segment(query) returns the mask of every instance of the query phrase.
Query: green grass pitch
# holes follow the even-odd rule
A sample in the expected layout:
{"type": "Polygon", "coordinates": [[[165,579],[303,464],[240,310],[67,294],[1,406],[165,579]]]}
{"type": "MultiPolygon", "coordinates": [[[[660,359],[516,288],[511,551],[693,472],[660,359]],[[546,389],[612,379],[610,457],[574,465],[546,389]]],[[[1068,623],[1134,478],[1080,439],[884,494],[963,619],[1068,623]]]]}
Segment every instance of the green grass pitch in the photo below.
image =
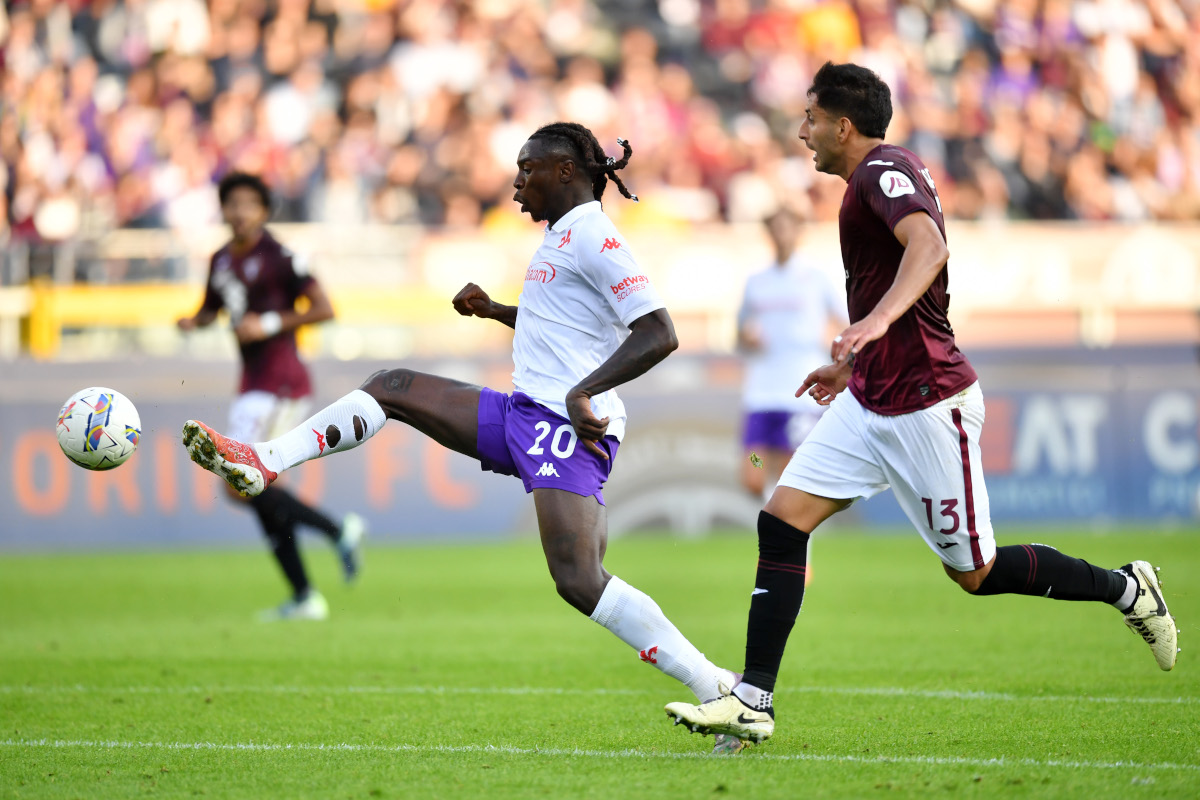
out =
{"type": "MultiPolygon", "coordinates": [[[[308,561],[334,612],[327,623],[260,624],[253,612],[278,600],[282,585],[261,551],[3,557],[0,564],[0,798],[203,797],[270,798],[743,797],[1200,798],[1200,673],[1190,639],[1200,614],[1200,534],[1061,534],[1039,531],[1001,539],[1001,544],[1038,540],[1107,567],[1141,557],[1162,566],[1166,599],[1183,630],[1180,660],[1171,674],[1158,670],[1147,647],[1109,607],[1021,597],[970,598],[951,583],[916,535],[828,534],[813,541],[814,580],[790,643],[777,696],[778,728],[773,740],[739,757],[710,758],[711,741],[670,725],[661,705],[689,694],[557,598],[536,542],[369,550],[360,585],[341,587],[332,554],[314,539],[306,540],[308,561]]],[[[719,663],[740,669],[746,614],[756,555],[752,535],[728,533],[697,541],[639,536],[612,542],[606,566],[653,596],[684,633],[719,663]]]]}

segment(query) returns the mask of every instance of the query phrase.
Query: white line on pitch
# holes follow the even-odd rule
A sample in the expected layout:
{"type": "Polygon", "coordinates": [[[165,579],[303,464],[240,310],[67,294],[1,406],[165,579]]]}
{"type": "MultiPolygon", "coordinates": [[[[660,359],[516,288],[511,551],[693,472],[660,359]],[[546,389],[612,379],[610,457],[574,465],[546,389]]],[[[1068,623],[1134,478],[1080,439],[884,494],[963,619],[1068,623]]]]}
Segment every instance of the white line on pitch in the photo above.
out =
{"type": "MultiPolygon", "coordinates": [[[[712,759],[709,753],[669,753],[647,752],[629,749],[612,751],[548,748],[524,748],[501,745],[402,745],[297,743],[274,744],[270,743],[158,742],[28,739],[0,739],[0,747],[27,748],[134,749],[244,751],[258,752],[327,751],[417,753],[488,753],[561,757],[585,757],[611,759],[637,758],[648,759],[712,759]]],[[[1200,771],[1200,765],[1195,764],[1043,760],[1023,758],[999,758],[983,759],[960,757],[918,756],[871,756],[824,754],[774,754],[760,753],[746,757],[755,760],[788,761],[849,762],[872,764],[904,763],[946,766],[1001,767],[1023,766],[1039,768],[1161,770],[1200,771]]]]}
{"type": "MultiPolygon", "coordinates": [[[[112,693],[123,694],[199,694],[224,693],[433,695],[544,695],[617,696],[645,695],[659,692],[653,689],[573,688],[547,687],[450,687],[428,686],[291,686],[281,685],[247,686],[238,685],[226,686],[91,686],[73,684],[57,686],[0,685],[0,694],[112,693]]],[[[1023,695],[1001,692],[917,689],[897,687],[840,687],[802,686],[781,688],[775,693],[784,695],[796,693],[862,696],[915,697],[930,699],[967,700],[1006,702],[1061,702],[1148,705],[1200,705],[1199,697],[1153,697],[1074,695],[1023,695]]]]}

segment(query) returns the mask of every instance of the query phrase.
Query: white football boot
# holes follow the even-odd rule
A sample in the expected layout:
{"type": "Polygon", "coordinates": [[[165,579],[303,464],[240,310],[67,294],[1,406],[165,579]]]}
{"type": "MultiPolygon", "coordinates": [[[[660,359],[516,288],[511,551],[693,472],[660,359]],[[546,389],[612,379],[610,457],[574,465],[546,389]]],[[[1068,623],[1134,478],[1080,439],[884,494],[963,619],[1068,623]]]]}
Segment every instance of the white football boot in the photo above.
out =
{"type": "Polygon", "coordinates": [[[264,622],[283,621],[322,621],[327,619],[329,615],[329,607],[327,601],[318,591],[310,588],[303,598],[289,600],[276,608],[265,610],[259,614],[259,619],[264,622]]]}
{"type": "Polygon", "coordinates": [[[727,734],[739,739],[761,742],[771,737],[774,729],[774,714],[771,708],[761,711],[751,708],[735,695],[727,694],[721,697],[698,705],[682,702],[671,703],[664,707],[667,714],[675,723],[685,725],[692,733],[711,734],[727,734]]]}
{"type": "Polygon", "coordinates": [[[1170,671],[1175,664],[1178,651],[1176,623],[1166,606],[1156,568],[1146,561],[1135,561],[1120,570],[1134,579],[1138,585],[1135,602],[1125,615],[1125,624],[1144,639],[1150,647],[1158,665],[1164,671],[1170,671]]]}

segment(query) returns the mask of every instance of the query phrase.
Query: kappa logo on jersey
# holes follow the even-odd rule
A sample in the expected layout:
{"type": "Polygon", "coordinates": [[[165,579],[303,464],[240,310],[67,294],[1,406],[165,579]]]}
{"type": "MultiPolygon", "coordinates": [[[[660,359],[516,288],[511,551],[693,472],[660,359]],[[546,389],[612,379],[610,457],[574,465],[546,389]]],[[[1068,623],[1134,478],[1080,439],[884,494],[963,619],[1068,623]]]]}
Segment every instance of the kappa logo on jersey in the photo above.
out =
{"type": "Polygon", "coordinates": [[[640,291],[649,285],[649,279],[644,275],[637,275],[624,278],[622,281],[615,285],[610,285],[611,290],[618,300],[623,300],[631,294],[640,291]]]}
{"type": "Polygon", "coordinates": [[[319,451],[319,455],[322,453],[326,446],[326,442],[325,435],[319,432],[315,429],[312,429],[317,438],[317,442],[319,451]]]}
{"type": "Polygon", "coordinates": [[[545,284],[553,281],[556,276],[556,270],[554,266],[548,262],[542,261],[531,265],[527,270],[525,281],[528,282],[532,281],[545,284]]]}
{"type": "Polygon", "coordinates": [[[561,240],[557,248],[560,249],[567,244],[571,243],[571,229],[568,229],[565,236],[561,240]]]}
{"type": "Polygon", "coordinates": [[[906,195],[915,194],[916,190],[913,181],[903,173],[895,170],[887,170],[880,175],[879,183],[881,188],[886,196],[893,199],[906,195]]]}
{"type": "Polygon", "coordinates": [[[614,238],[607,238],[602,247],[600,253],[610,249],[618,249],[621,247],[621,243],[614,238]]]}
{"type": "Polygon", "coordinates": [[[561,477],[557,472],[553,462],[543,462],[536,475],[546,477],[561,477]]]}
{"type": "Polygon", "coordinates": [[[658,650],[657,645],[646,650],[639,651],[639,656],[642,661],[648,663],[655,664],[659,663],[655,657],[658,650]]]}

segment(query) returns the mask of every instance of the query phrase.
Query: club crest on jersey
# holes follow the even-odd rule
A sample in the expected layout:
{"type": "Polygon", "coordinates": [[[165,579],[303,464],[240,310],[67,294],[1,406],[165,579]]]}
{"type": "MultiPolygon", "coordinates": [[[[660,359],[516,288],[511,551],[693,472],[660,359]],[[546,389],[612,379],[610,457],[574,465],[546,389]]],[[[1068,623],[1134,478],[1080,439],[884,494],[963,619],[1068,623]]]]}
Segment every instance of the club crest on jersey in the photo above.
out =
{"type": "Polygon", "coordinates": [[[561,240],[556,249],[560,249],[571,242],[571,229],[568,229],[565,235],[561,240]]]}
{"type": "Polygon", "coordinates": [[[886,196],[890,198],[897,198],[906,195],[915,194],[916,189],[912,180],[902,172],[894,170],[887,170],[881,174],[879,181],[880,186],[886,196]]]}
{"type": "Polygon", "coordinates": [[[556,270],[554,266],[548,262],[544,261],[530,265],[525,276],[525,282],[531,281],[545,284],[553,281],[556,276],[556,270]]]}

